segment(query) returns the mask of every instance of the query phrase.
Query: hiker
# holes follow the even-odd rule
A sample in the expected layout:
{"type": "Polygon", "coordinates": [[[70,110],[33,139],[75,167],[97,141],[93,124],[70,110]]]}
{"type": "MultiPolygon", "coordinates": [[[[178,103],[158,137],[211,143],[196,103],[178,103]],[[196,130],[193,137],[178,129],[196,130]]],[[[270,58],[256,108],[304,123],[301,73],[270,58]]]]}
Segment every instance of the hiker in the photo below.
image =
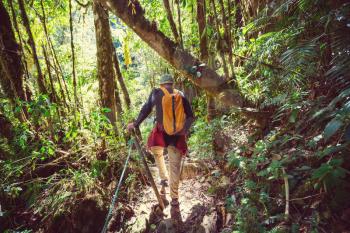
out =
{"type": "Polygon", "coordinates": [[[142,122],[151,112],[154,105],[156,109],[156,123],[148,139],[147,145],[154,156],[159,171],[159,175],[161,179],[160,183],[162,187],[160,193],[165,205],[169,204],[165,195],[165,189],[168,185],[168,178],[170,186],[171,208],[179,210],[179,196],[178,192],[181,168],[181,160],[187,153],[187,149],[186,138],[190,127],[195,119],[189,102],[182,93],[174,88],[174,82],[172,77],[170,74],[166,74],[161,77],[160,84],[160,88],[155,88],[151,93],[147,101],[142,108],[137,119],[133,122],[128,124],[128,129],[131,130],[139,126],[142,122]],[[169,176],[165,163],[163,153],[164,148],[167,148],[169,160],[169,176]]]}

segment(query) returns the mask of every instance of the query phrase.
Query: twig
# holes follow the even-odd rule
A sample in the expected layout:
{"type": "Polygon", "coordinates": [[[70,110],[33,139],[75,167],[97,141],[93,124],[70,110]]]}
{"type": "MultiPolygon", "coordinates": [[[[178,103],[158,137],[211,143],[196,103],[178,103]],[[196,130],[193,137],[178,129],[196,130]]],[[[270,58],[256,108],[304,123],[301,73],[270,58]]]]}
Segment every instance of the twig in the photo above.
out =
{"type": "Polygon", "coordinates": [[[261,63],[259,64],[264,65],[272,69],[284,70],[290,72],[294,73],[303,77],[304,77],[304,75],[296,71],[291,70],[287,69],[284,67],[276,65],[263,62],[255,59],[240,55],[233,53],[233,55],[243,59],[253,61],[257,63],[261,63]]]}
{"type": "Polygon", "coordinates": [[[86,2],[88,3],[82,3],[78,0],[75,0],[76,3],[82,7],[86,8],[87,7],[92,3],[89,1],[86,2]]]}
{"type": "Polygon", "coordinates": [[[288,220],[289,216],[289,188],[288,177],[286,173],[284,168],[282,168],[283,175],[285,186],[285,193],[286,199],[285,216],[285,220],[288,220]]]}
{"type": "Polygon", "coordinates": [[[288,201],[293,201],[302,200],[314,197],[319,196],[324,193],[320,193],[318,194],[312,195],[304,197],[291,199],[288,201]]]}

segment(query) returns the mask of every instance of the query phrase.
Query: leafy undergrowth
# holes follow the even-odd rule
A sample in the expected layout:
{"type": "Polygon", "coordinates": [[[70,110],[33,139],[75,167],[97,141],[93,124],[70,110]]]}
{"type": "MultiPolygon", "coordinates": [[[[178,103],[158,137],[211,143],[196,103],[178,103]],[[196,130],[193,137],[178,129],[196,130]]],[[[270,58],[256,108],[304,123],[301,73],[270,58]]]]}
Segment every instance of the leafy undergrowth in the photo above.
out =
{"type": "MultiPolygon", "coordinates": [[[[55,105],[49,102],[45,96],[41,96],[36,100],[26,104],[31,118],[24,122],[17,121],[14,116],[17,112],[12,112],[10,106],[4,103],[3,108],[4,116],[12,121],[8,126],[14,134],[9,136],[11,140],[1,139],[1,153],[6,159],[0,161],[1,188],[0,197],[1,210],[0,232],[35,232],[39,231],[48,232],[97,232],[102,229],[111,197],[122,170],[127,153],[127,147],[124,139],[115,134],[104,113],[105,109],[97,109],[80,121],[73,117],[61,118],[55,105]]],[[[126,179],[119,196],[120,203],[127,203],[137,188],[137,178],[140,174],[139,163],[135,157],[130,163],[125,175],[126,179]]]]}
{"type": "MultiPolygon", "coordinates": [[[[350,159],[349,154],[350,146],[350,129],[349,124],[350,108],[349,99],[350,89],[346,89],[336,96],[328,97],[323,96],[300,103],[297,112],[289,111],[282,111],[271,118],[264,131],[255,129],[249,121],[242,127],[249,130],[251,135],[246,142],[231,143],[231,148],[225,154],[225,162],[221,163],[220,174],[211,189],[225,204],[225,212],[226,220],[221,227],[229,232],[282,232],[341,232],[350,229],[349,221],[350,217],[350,199],[348,194],[350,190],[350,159]],[[223,190],[219,188],[225,179],[229,186],[223,190]]],[[[226,129],[224,134],[230,134],[233,132],[226,129]]],[[[235,131],[234,136],[241,133],[235,131]]]]}

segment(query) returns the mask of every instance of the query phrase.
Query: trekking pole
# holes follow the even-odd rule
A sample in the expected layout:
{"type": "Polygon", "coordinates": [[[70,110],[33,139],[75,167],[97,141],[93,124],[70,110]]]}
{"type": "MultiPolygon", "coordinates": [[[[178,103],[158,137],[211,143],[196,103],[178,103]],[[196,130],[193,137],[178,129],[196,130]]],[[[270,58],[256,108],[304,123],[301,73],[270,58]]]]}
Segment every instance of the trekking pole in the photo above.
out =
{"type": "Polygon", "coordinates": [[[141,145],[140,141],[135,132],[135,130],[133,130],[132,133],[135,139],[135,143],[136,147],[139,152],[140,155],[147,175],[150,181],[152,187],[155,193],[160,206],[163,211],[165,207],[162,199],[160,196],[159,192],[156,185],[150,170],[147,163],[146,158],[146,154],[144,150],[141,145]]]}
{"type": "Polygon", "coordinates": [[[128,155],[125,162],[119,181],[114,194],[110,205],[109,210],[107,214],[103,228],[101,232],[102,233],[106,233],[109,222],[115,205],[116,201],[118,197],[119,191],[121,187],[124,175],[127,167],[132,150],[132,145],[134,142],[135,141],[131,140],[129,142],[129,150],[128,155]]]}

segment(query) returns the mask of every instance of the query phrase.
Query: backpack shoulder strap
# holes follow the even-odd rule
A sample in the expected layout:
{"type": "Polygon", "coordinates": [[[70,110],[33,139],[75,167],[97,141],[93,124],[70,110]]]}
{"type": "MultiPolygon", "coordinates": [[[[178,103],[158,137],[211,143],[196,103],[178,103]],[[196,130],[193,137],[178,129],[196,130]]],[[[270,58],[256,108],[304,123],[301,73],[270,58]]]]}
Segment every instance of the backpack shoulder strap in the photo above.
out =
{"type": "Polygon", "coordinates": [[[170,95],[169,91],[165,88],[164,87],[160,87],[160,88],[164,94],[164,95],[169,96],[170,95]]]}

